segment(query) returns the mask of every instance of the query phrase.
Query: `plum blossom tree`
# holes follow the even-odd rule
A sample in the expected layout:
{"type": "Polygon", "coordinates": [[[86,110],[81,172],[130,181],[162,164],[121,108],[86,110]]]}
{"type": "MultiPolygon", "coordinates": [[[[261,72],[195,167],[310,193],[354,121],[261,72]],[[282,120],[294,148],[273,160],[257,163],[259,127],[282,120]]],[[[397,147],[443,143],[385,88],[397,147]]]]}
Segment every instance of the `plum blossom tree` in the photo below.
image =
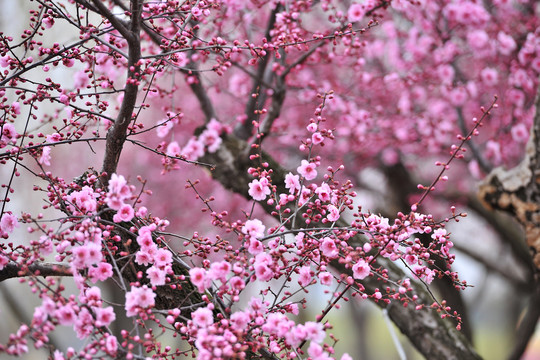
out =
{"type": "Polygon", "coordinates": [[[0,353],[22,357],[33,348],[46,352],[52,359],[113,358],[124,359],[196,357],[200,359],[351,359],[347,349],[340,349],[332,317],[345,303],[376,303],[426,359],[480,359],[472,341],[471,322],[460,291],[469,288],[453,268],[457,248],[522,291],[530,301],[509,356],[517,360],[524,352],[540,315],[540,259],[537,174],[540,97],[536,95],[540,70],[540,9],[536,1],[412,0],[319,1],[255,0],[35,0],[28,3],[27,27],[20,33],[0,32],[0,162],[4,176],[0,231],[0,280],[29,287],[39,302],[28,321],[1,342],[0,353]],[[484,218],[507,246],[516,269],[497,263],[456,239],[449,229],[466,216],[465,208],[484,218]],[[483,178],[480,194],[485,203],[513,214],[526,233],[475,201],[474,185],[483,178]],[[54,341],[54,333],[67,326],[82,342],[64,349],[54,341]],[[42,206],[15,211],[19,198],[32,190],[42,206]],[[379,180],[363,176],[366,169],[377,169],[379,180]],[[308,294],[324,293],[324,304],[308,294]],[[370,192],[375,201],[361,195],[370,192]]]}

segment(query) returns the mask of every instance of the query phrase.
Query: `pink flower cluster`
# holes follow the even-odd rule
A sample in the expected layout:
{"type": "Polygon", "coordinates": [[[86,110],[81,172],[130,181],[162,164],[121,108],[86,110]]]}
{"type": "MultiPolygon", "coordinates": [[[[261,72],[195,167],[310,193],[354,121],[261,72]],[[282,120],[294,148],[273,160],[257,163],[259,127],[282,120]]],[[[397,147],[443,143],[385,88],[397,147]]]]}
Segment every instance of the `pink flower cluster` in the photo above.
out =
{"type": "Polygon", "coordinates": [[[218,150],[222,143],[221,133],[224,131],[228,131],[228,128],[224,127],[220,122],[215,119],[211,119],[206,126],[206,129],[197,137],[191,137],[183,148],[180,148],[179,144],[175,141],[173,141],[168,144],[166,152],[168,156],[177,157],[182,156],[188,160],[194,161],[203,156],[205,152],[205,148],[209,153],[213,153],[218,150]]]}
{"type": "Polygon", "coordinates": [[[132,220],[135,215],[135,211],[131,205],[125,203],[125,201],[130,199],[132,195],[132,190],[125,179],[122,175],[112,174],[111,178],[109,181],[109,192],[107,193],[106,200],[107,205],[112,209],[117,211],[113,218],[113,222],[128,222],[132,220]]]}
{"type": "Polygon", "coordinates": [[[152,286],[166,285],[166,279],[168,274],[172,274],[173,253],[164,247],[158,247],[152,236],[152,231],[156,230],[157,226],[154,224],[147,226],[142,226],[138,231],[137,242],[141,248],[135,253],[135,262],[141,265],[147,266],[152,265],[146,269],[147,276],[152,286]]]}

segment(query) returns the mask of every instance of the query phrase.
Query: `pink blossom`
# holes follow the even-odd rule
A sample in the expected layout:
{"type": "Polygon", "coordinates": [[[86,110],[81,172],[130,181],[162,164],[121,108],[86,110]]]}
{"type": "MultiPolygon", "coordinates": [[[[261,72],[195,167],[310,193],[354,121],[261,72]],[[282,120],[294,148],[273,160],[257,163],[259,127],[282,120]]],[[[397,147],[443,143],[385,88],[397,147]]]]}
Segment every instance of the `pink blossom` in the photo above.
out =
{"type": "Polygon", "coordinates": [[[180,156],[183,152],[183,151],[179,145],[176,141],[171,141],[167,146],[166,154],[169,156],[176,157],[180,156]]]}
{"type": "Polygon", "coordinates": [[[1,218],[0,221],[0,232],[5,234],[9,234],[13,232],[15,228],[19,226],[19,224],[17,218],[13,215],[9,213],[4,213],[1,218]]]}
{"type": "Polygon", "coordinates": [[[460,86],[453,89],[450,93],[450,101],[453,105],[458,106],[462,106],[465,102],[467,100],[468,96],[467,92],[465,88],[460,86]]]}
{"type": "Polygon", "coordinates": [[[256,255],[264,251],[264,246],[261,241],[257,240],[252,238],[252,239],[249,240],[248,252],[253,255],[256,255]]]}
{"type": "Polygon", "coordinates": [[[323,142],[324,141],[324,137],[318,132],[316,132],[312,134],[312,143],[315,145],[317,145],[323,142]]]}
{"type": "Polygon", "coordinates": [[[210,279],[207,277],[206,272],[203,268],[191,268],[189,271],[190,279],[191,283],[197,287],[199,292],[204,292],[210,285],[210,279]]]}
{"type": "Polygon", "coordinates": [[[118,346],[117,342],[117,338],[113,335],[111,335],[109,334],[106,339],[105,342],[105,348],[108,354],[112,356],[113,356],[116,354],[118,346]]]}
{"type": "Polygon", "coordinates": [[[203,131],[199,137],[199,141],[209,148],[208,149],[208,153],[212,153],[216,152],[222,143],[222,139],[217,131],[216,131],[212,129],[207,129],[203,131]]]}
{"type": "Polygon", "coordinates": [[[159,248],[154,256],[154,261],[155,265],[159,267],[163,267],[172,263],[172,253],[167,249],[163,248],[159,248]]]}
{"type": "Polygon", "coordinates": [[[88,275],[90,279],[94,284],[98,281],[104,281],[109,278],[113,276],[112,265],[108,263],[102,262],[101,262],[96,266],[92,266],[88,268],[88,275]]]}
{"type": "Polygon", "coordinates": [[[17,138],[17,133],[13,124],[9,123],[5,123],[0,127],[2,132],[0,134],[0,146],[4,145],[10,142],[14,142],[17,138]]]}
{"type": "MultiPolygon", "coordinates": [[[[140,265],[144,265],[146,266],[152,263],[153,261],[153,256],[146,250],[150,247],[137,251],[135,258],[135,262],[140,265]]],[[[157,245],[153,244],[153,245],[157,247],[157,245]]]]}
{"type": "Polygon", "coordinates": [[[59,324],[68,326],[71,325],[75,322],[76,316],[73,304],[67,304],[60,307],[56,310],[55,314],[58,320],[59,324]]]}
{"type": "Polygon", "coordinates": [[[318,322],[309,321],[304,324],[303,329],[306,335],[306,339],[313,341],[317,343],[321,343],[324,339],[326,335],[323,324],[319,322],[318,322]]]}
{"type": "Polygon", "coordinates": [[[99,327],[104,326],[109,326],[116,318],[115,313],[113,307],[109,306],[110,307],[102,308],[97,308],[94,310],[96,314],[96,320],[95,325],[99,327]]]}
{"type": "Polygon", "coordinates": [[[155,298],[156,294],[150,289],[145,285],[141,287],[132,287],[130,291],[126,293],[126,302],[125,304],[126,314],[128,317],[135,316],[138,312],[139,308],[143,309],[154,306],[155,302],[155,298]]]}
{"type": "Polygon", "coordinates": [[[317,176],[316,165],[317,164],[311,163],[310,163],[306,160],[302,160],[300,165],[297,169],[298,173],[302,176],[307,180],[312,180],[317,176]]]}
{"type": "Polygon", "coordinates": [[[349,8],[347,13],[347,17],[350,22],[355,22],[359,21],[364,17],[365,13],[364,7],[362,4],[354,3],[349,8]]]}
{"type": "Polygon", "coordinates": [[[147,274],[149,279],[152,286],[158,286],[165,285],[166,283],[166,278],[167,272],[163,269],[155,265],[150,267],[146,270],[146,274],[147,274]]]}
{"type": "Polygon", "coordinates": [[[271,194],[271,188],[270,190],[268,179],[263,177],[260,180],[256,179],[249,183],[249,188],[248,192],[249,194],[254,200],[258,201],[262,201],[266,199],[266,196],[271,194]]]}
{"type": "Polygon", "coordinates": [[[512,139],[517,142],[520,143],[526,143],[529,137],[529,132],[527,129],[526,125],[522,123],[519,123],[512,127],[511,130],[512,139]]]}
{"type": "Polygon", "coordinates": [[[191,314],[192,320],[195,325],[202,328],[206,327],[210,325],[214,322],[212,310],[207,307],[203,308],[200,308],[195,311],[191,314]]]}
{"type": "Polygon", "coordinates": [[[0,270],[3,270],[5,266],[9,263],[9,258],[1,254],[0,255],[0,270]]]}
{"type": "Polygon", "coordinates": [[[38,160],[39,163],[46,166],[50,166],[52,164],[50,163],[51,157],[50,155],[51,149],[49,146],[44,146],[42,149],[40,157],[38,160]]]}
{"type": "Polygon", "coordinates": [[[234,276],[229,280],[229,284],[230,284],[232,289],[238,291],[240,291],[244,289],[245,287],[245,282],[242,278],[238,276],[234,276]]]}
{"type": "MultiPolygon", "coordinates": [[[[167,119],[163,120],[162,120],[157,124],[159,125],[156,130],[157,132],[157,136],[161,138],[163,138],[167,136],[172,129],[174,125],[172,121],[170,121],[167,119]]],[[[167,147],[167,154],[168,154],[169,150],[167,147]]],[[[180,153],[180,151],[177,152],[180,153]]]]}
{"type": "Polygon", "coordinates": [[[185,53],[181,52],[177,53],[171,54],[170,59],[171,63],[176,66],[181,67],[186,67],[189,62],[189,60],[185,53]]]}
{"type": "Polygon", "coordinates": [[[499,143],[493,140],[489,140],[486,144],[485,156],[490,160],[496,165],[500,164],[502,162],[502,158],[501,147],[499,143]]]}
{"type": "Polygon", "coordinates": [[[298,200],[298,204],[299,206],[303,206],[311,197],[312,195],[312,193],[310,189],[303,186],[298,200]]]}
{"type": "Polygon", "coordinates": [[[485,84],[489,86],[493,86],[497,84],[498,82],[498,73],[496,69],[487,67],[482,70],[480,76],[482,80],[485,84]]]}
{"type": "Polygon", "coordinates": [[[264,237],[265,227],[263,223],[258,219],[253,219],[251,220],[247,220],[245,224],[242,228],[242,233],[246,234],[247,236],[248,234],[251,239],[260,239],[264,237]]]}
{"type": "Polygon", "coordinates": [[[298,283],[302,286],[304,287],[308,285],[311,281],[312,277],[311,268],[308,266],[304,266],[300,268],[299,272],[299,276],[298,283]]]}
{"type": "Polygon", "coordinates": [[[117,223],[124,222],[128,222],[132,220],[134,216],[134,210],[131,205],[127,204],[123,204],[118,211],[113,217],[113,221],[117,223]]]}
{"type": "Polygon", "coordinates": [[[306,127],[308,131],[314,133],[317,129],[318,127],[316,123],[311,123],[306,127]]]}
{"type": "Polygon", "coordinates": [[[272,279],[274,275],[273,271],[269,267],[272,263],[272,259],[270,255],[263,252],[256,255],[254,263],[255,273],[258,279],[262,281],[268,281],[272,279]]]}
{"type": "Polygon", "coordinates": [[[181,153],[187,160],[191,160],[192,161],[196,160],[204,155],[204,144],[202,143],[194,137],[192,137],[184,147],[181,152],[181,153]]]}
{"type": "Polygon", "coordinates": [[[221,262],[216,262],[212,263],[208,272],[208,276],[213,279],[218,279],[222,281],[223,282],[225,282],[227,276],[231,270],[231,265],[229,262],[225,261],[219,261],[221,262]]]}
{"type": "Polygon", "coordinates": [[[323,255],[331,259],[335,258],[339,255],[339,251],[336,245],[334,240],[329,237],[325,237],[322,242],[320,246],[321,251],[323,255]]]}
{"type": "Polygon", "coordinates": [[[479,30],[474,30],[468,33],[467,36],[467,40],[472,49],[478,50],[483,49],[489,42],[489,37],[487,33],[483,30],[477,29],[479,30]]]}
{"type": "Polygon", "coordinates": [[[327,183],[322,183],[315,191],[321,201],[325,202],[330,201],[331,197],[330,198],[331,191],[332,191],[327,183]]]}
{"type": "Polygon", "coordinates": [[[308,349],[308,353],[310,357],[310,359],[315,360],[329,360],[331,359],[321,346],[315,342],[311,342],[309,347],[308,349]]]}
{"type": "Polygon", "coordinates": [[[84,186],[81,191],[75,191],[68,196],[68,201],[72,203],[76,207],[74,208],[71,204],[70,207],[73,211],[80,212],[84,214],[95,212],[97,208],[97,204],[96,199],[100,194],[95,194],[93,189],[88,186],[84,186]]]}
{"type": "Polygon", "coordinates": [[[289,172],[285,177],[285,187],[289,189],[290,194],[295,194],[301,188],[299,179],[299,175],[293,175],[293,174],[289,172]]]}
{"type": "Polygon", "coordinates": [[[497,48],[502,55],[508,55],[512,53],[516,48],[517,47],[516,43],[512,37],[501,31],[497,34],[497,38],[499,45],[497,48]]]}
{"type": "Polygon", "coordinates": [[[92,315],[87,308],[83,307],[78,313],[74,324],[74,328],[78,338],[80,339],[84,339],[91,335],[93,331],[95,326],[94,324],[94,320],[92,315]]]}
{"type": "Polygon", "coordinates": [[[138,231],[138,235],[136,239],[138,244],[143,248],[147,248],[155,244],[152,237],[152,233],[149,227],[143,226],[138,231]]]}
{"type": "Polygon", "coordinates": [[[327,218],[329,221],[333,222],[337,221],[340,217],[340,213],[338,208],[336,206],[332,205],[328,205],[327,209],[328,213],[327,218]]]}
{"type": "Polygon", "coordinates": [[[101,290],[99,287],[93,286],[94,287],[87,288],[84,292],[79,295],[80,301],[87,304],[87,305],[97,307],[101,306],[102,302],[101,294],[101,290]]]}
{"type": "Polygon", "coordinates": [[[455,73],[455,72],[452,66],[447,64],[442,64],[444,65],[439,65],[437,68],[437,72],[439,77],[443,84],[451,84],[454,79],[455,73]]]}
{"type": "Polygon", "coordinates": [[[9,66],[10,62],[11,59],[9,55],[4,55],[6,56],[0,57],[0,67],[4,68],[9,66]]]}
{"type": "Polygon", "coordinates": [[[361,259],[355,264],[354,264],[352,268],[353,272],[353,276],[355,279],[359,279],[361,280],[367,277],[370,273],[370,265],[362,259],[361,259]]]}
{"type": "Polygon", "coordinates": [[[333,277],[331,273],[325,271],[320,273],[319,273],[318,277],[320,282],[322,285],[331,286],[333,282],[333,277]]]}
{"type": "Polygon", "coordinates": [[[237,311],[230,316],[230,321],[234,324],[234,328],[237,329],[242,330],[246,329],[247,326],[250,320],[250,319],[249,315],[245,312],[241,311],[237,311]]]}
{"type": "Polygon", "coordinates": [[[72,253],[73,254],[72,261],[73,266],[77,269],[82,269],[98,263],[102,260],[103,256],[101,252],[102,249],[100,244],[88,243],[88,244],[80,246],[73,248],[72,253]]]}

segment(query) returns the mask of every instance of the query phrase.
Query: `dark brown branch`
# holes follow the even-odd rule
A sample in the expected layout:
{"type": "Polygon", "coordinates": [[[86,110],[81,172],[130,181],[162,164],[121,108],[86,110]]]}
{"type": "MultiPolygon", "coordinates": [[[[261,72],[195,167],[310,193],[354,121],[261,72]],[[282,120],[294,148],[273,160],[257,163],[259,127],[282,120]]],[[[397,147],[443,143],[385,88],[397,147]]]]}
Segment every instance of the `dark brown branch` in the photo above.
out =
{"type": "MultiPolygon", "coordinates": [[[[131,19],[129,31],[125,36],[128,46],[128,71],[123,100],[117,117],[114,124],[107,134],[107,138],[105,156],[103,161],[102,172],[106,174],[102,179],[102,186],[106,186],[111,175],[116,172],[119,159],[127,134],[128,128],[132,120],[133,111],[135,107],[137,96],[140,71],[140,66],[139,62],[141,55],[140,33],[142,10],[142,0],[131,0],[131,19]]],[[[125,29],[123,24],[116,24],[122,27],[124,32],[125,29]]],[[[114,27],[116,23],[112,23],[114,27]]]]}
{"type": "Polygon", "coordinates": [[[99,12],[99,14],[106,18],[110,23],[128,42],[132,42],[138,40],[138,34],[136,37],[133,32],[134,29],[138,29],[137,25],[133,24],[135,22],[139,23],[140,13],[140,8],[138,12],[137,9],[141,4],[136,4],[140,1],[136,0],[132,0],[132,15],[131,26],[110,12],[110,11],[104,4],[101,0],[91,0],[99,12]]]}
{"type": "MultiPolygon", "coordinates": [[[[251,120],[254,113],[257,109],[257,104],[263,105],[265,96],[249,96],[248,101],[246,105],[245,114],[247,117],[243,124],[239,124],[235,127],[234,132],[239,139],[246,140],[252,135],[253,127],[251,120]]],[[[253,82],[250,94],[254,94],[258,93],[261,94],[264,92],[264,88],[263,84],[265,75],[271,55],[269,50],[259,61],[256,77],[253,82]]],[[[281,11],[282,7],[279,2],[275,7],[270,15],[265,34],[265,39],[269,42],[271,38],[270,33],[274,27],[276,19],[276,15],[281,11]]]]}
{"type": "Polygon", "coordinates": [[[534,285],[533,292],[528,302],[528,308],[526,314],[523,316],[522,321],[517,330],[516,337],[517,341],[508,359],[509,360],[517,360],[521,359],[527,348],[529,342],[535,332],[538,321],[540,317],[540,281],[537,280],[534,285]]]}
{"type": "Polygon", "coordinates": [[[40,276],[44,277],[49,276],[72,276],[72,272],[70,266],[65,264],[55,263],[35,263],[31,265],[25,267],[15,263],[9,262],[0,272],[0,282],[11,278],[15,278],[31,276],[40,276]]]}

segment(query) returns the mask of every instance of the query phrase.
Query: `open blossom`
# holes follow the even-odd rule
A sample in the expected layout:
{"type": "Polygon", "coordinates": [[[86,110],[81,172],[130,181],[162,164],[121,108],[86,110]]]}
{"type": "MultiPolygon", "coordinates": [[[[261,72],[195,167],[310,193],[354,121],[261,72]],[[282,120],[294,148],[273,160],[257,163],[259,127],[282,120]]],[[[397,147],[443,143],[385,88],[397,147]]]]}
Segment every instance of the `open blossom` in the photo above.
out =
{"type": "Polygon", "coordinates": [[[335,258],[339,255],[339,251],[334,240],[333,239],[329,237],[325,237],[322,242],[320,246],[321,251],[323,255],[331,259],[335,258]]]}
{"type": "Polygon", "coordinates": [[[17,218],[13,215],[8,213],[4,213],[1,218],[0,221],[0,236],[3,232],[3,234],[10,234],[15,228],[19,226],[17,218]]]}
{"type": "Polygon", "coordinates": [[[204,144],[194,137],[192,137],[184,147],[181,152],[182,155],[188,160],[196,160],[200,157],[204,155],[204,144]]]}
{"type": "Polygon", "coordinates": [[[260,180],[256,179],[249,183],[249,188],[248,192],[249,194],[254,200],[259,201],[265,200],[266,196],[271,194],[271,189],[270,191],[269,183],[267,178],[261,178],[260,180]]]}
{"type": "Polygon", "coordinates": [[[95,325],[99,327],[103,326],[107,326],[111,324],[116,318],[115,313],[113,307],[109,306],[110,307],[102,308],[96,308],[95,310],[96,316],[96,320],[95,325]]]}
{"type": "Polygon", "coordinates": [[[113,276],[113,272],[112,265],[108,263],[104,262],[100,262],[96,266],[92,266],[88,268],[88,276],[90,280],[94,283],[98,281],[104,281],[109,278],[113,276]]]}
{"type": "Polygon", "coordinates": [[[324,141],[324,137],[318,132],[314,132],[316,133],[312,134],[312,143],[315,145],[317,145],[323,142],[324,141]]]}
{"type": "Polygon", "coordinates": [[[289,172],[285,177],[285,187],[289,190],[290,194],[295,194],[301,188],[299,179],[299,175],[293,175],[293,174],[289,172]]]}
{"type": "Polygon", "coordinates": [[[133,316],[137,314],[139,308],[143,309],[154,306],[155,302],[155,298],[156,294],[150,289],[145,285],[141,287],[132,287],[130,291],[126,293],[126,304],[125,302],[126,315],[129,317],[133,316]]]}
{"type": "Polygon", "coordinates": [[[43,146],[41,154],[38,160],[39,163],[46,166],[50,166],[52,164],[50,163],[51,157],[50,155],[51,149],[49,146],[43,146]]]}
{"type": "Polygon", "coordinates": [[[192,320],[195,325],[199,327],[206,327],[210,325],[214,322],[212,310],[207,307],[203,308],[200,308],[195,311],[191,314],[192,320]]]}
{"type": "Polygon", "coordinates": [[[264,235],[265,227],[263,223],[258,219],[253,219],[251,220],[247,220],[245,224],[242,228],[242,232],[247,235],[249,235],[251,239],[261,239],[264,235]]]}
{"type": "Polygon", "coordinates": [[[208,272],[208,276],[213,279],[218,279],[225,283],[226,279],[226,278],[229,273],[231,269],[231,265],[229,262],[225,261],[219,261],[221,262],[216,262],[212,263],[208,272]]]}
{"type": "Polygon", "coordinates": [[[171,141],[167,146],[166,154],[169,156],[176,157],[181,155],[182,151],[181,147],[179,145],[176,141],[171,141]]]}
{"type": "Polygon", "coordinates": [[[0,147],[4,147],[7,143],[14,142],[17,138],[17,133],[14,126],[10,123],[5,123],[1,125],[0,142],[0,147]]]}
{"type": "Polygon", "coordinates": [[[320,282],[322,285],[331,286],[333,282],[333,277],[331,273],[324,271],[326,272],[323,272],[319,273],[318,277],[320,282]]]}
{"type": "Polygon", "coordinates": [[[97,208],[97,203],[96,198],[100,195],[95,193],[94,194],[94,190],[88,186],[84,186],[80,191],[75,191],[70,194],[67,198],[69,202],[73,204],[73,205],[70,204],[69,206],[72,211],[80,212],[84,214],[88,213],[95,212],[97,208]]]}
{"type": "Polygon", "coordinates": [[[199,141],[203,143],[204,145],[208,147],[208,151],[209,153],[213,153],[217,151],[220,146],[222,142],[222,138],[220,136],[218,132],[212,129],[207,129],[203,131],[199,137],[199,141]]]}
{"type": "Polygon", "coordinates": [[[347,13],[347,17],[350,22],[356,22],[360,20],[364,17],[365,13],[364,6],[361,4],[355,3],[350,6],[347,13]]]}
{"type": "Polygon", "coordinates": [[[333,222],[337,221],[340,217],[339,209],[335,206],[333,205],[329,205],[327,209],[328,211],[327,219],[332,222],[333,222]]]}
{"type": "Polygon", "coordinates": [[[118,211],[113,217],[113,221],[116,223],[124,222],[128,222],[132,220],[134,216],[134,210],[131,205],[127,204],[123,204],[118,211]]]}
{"type": "Polygon", "coordinates": [[[166,283],[166,277],[167,273],[166,269],[164,269],[160,268],[155,265],[150,267],[146,270],[147,275],[150,280],[151,285],[155,286],[159,286],[167,284],[166,283]]]}
{"type": "Polygon", "coordinates": [[[328,184],[326,183],[322,183],[315,191],[316,195],[317,194],[321,201],[325,202],[330,201],[331,197],[331,190],[328,184]]]}
{"type": "Polygon", "coordinates": [[[306,286],[310,283],[312,278],[311,269],[309,266],[304,266],[300,268],[299,273],[299,277],[298,282],[300,285],[305,287],[306,286]]]}
{"type": "Polygon", "coordinates": [[[353,276],[356,280],[357,279],[361,280],[367,277],[370,273],[370,266],[365,260],[361,259],[355,264],[354,264],[352,268],[353,272],[353,276]]]}
{"type": "Polygon", "coordinates": [[[201,268],[193,268],[189,270],[190,279],[191,283],[197,287],[199,292],[203,292],[209,287],[211,282],[210,278],[208,278],[205,270],[201,268]]]}
{"type": "Polygon", "coordinates": [[[313,180],[317,175],[316,166],[314,163],[310,163],[306,160],[302,160],[300,165],[297,169],[298,173],[302,176],[307,180],[313,180]]]}

